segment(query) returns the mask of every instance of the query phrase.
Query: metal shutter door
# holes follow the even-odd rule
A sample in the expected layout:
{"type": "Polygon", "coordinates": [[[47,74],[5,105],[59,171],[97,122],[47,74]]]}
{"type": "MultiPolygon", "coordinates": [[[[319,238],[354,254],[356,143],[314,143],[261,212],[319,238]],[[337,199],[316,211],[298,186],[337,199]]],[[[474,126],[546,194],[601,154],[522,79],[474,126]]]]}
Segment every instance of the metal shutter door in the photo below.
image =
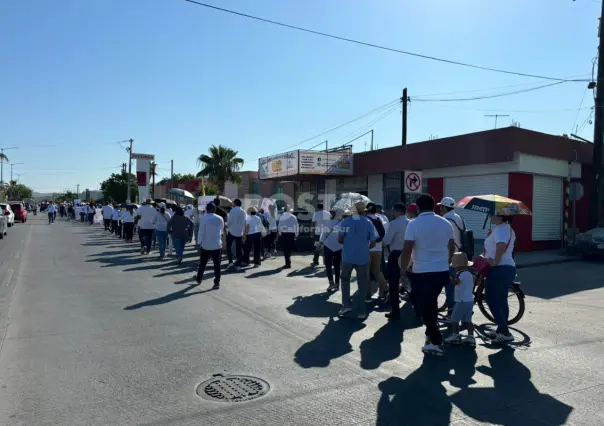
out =
{"type": "Polygon", "coordinates": [[[559,241],[562,237],[563,186],[562,179],[563,178],[539,175],[533,175],[533,210],[532,241],[559,241]]]}
{"type": "MultiPolygon", "coordinates": [[[[465,196],[493,194],[504,196],[508,196],[508,174],[493,174],[491,175],[486,175],[462,177],[445,178],[444,191],[444,196],[453,198],[456,202],[465,196]]],[[[486,214],[457,208],[456,212],[465,220],[467,228],[473,230],[475,239],[480,240],[487,238],[488,224],[487,222],[487,229],[483,229],[486,214]]]]}

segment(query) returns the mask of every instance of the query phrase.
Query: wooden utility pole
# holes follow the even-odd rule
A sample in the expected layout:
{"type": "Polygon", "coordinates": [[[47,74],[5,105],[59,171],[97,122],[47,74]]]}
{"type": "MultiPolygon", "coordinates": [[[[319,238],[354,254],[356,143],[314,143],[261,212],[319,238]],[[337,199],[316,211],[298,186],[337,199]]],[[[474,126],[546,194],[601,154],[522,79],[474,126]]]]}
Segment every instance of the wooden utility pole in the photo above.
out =
{"type": "Polygon", "coordinates": [[[604,137],[604,47],[602,41],[602,21],[604,17],[604,1],[602,4],[598,35],[599,40],[598,53],[598,69],[597,73],[594,121],[593,170],[594,174],[591,191],[590,202],[589,227],[592,228],[597,226],[600,220],[602,205],[602,188],[604,181],[602,174],[602,168],[604,137]]]}
{"type": "Polygon", "coordinates": [[[174,181],[173,164],[173,160],[171,160],[171,185],[170,189],[173,189],[174,187],[174,181]]]}
{"type": "Polygon", "coordinates": [[[134,139],[133,141],[132,137],[129,141],[129,147],[128,151],[129,155],[128,169],[127,184],[127,202],[130,203],[131,201],[131,170],[132,152],[134,139]]]}
{"type": "Polygon", "coordinates": [[[484,117],[493,118],[494,116],[495,120],[495,124],[494,129],[497,129],[497,124],[499,116],[500,117],[509,117],[509,115],[496,114],[492,114],[490,115],[484,115],[484,117]]]}
{"type": "Polygon", "coordinates": [[[407,88],[403,88],[402,103],[402,144],[404,147],[407,143],[407,111],[408,97],[408,93],[407,88]]]}

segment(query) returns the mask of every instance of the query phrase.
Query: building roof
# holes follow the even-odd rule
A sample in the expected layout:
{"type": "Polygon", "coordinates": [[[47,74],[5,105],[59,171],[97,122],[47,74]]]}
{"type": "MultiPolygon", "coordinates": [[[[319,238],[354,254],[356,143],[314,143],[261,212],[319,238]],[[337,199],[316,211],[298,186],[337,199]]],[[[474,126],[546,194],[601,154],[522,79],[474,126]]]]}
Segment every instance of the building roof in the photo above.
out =
{"type": "Polygon", "coordinates": [[[514,126],[410,144],[406,146],[397,146],[354,154],[354,175],[364,175],[397,172],[404,170],[420,170],[505,162],[513,161],[516,152],[568,161],[578,161],[582,163],[592,163],[592,145],[581,141],[520,128],[514,126]]]}

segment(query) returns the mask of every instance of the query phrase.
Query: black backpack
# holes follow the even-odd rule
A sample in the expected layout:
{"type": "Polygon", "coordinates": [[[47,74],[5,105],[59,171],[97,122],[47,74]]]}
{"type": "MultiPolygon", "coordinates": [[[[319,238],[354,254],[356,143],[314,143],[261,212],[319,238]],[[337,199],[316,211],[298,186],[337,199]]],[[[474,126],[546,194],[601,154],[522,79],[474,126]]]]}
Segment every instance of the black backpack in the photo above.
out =
{"type": "Polygon", "coordinates": [[[474,255],[474,244],[475,244],[473,231],[466,228],[466,224],[462,217],[463,229],[459,227],[459,226],[455,221],[451,219],[447,219],[460,231],[461,239],[461,247],[456,247],[459,251],[464,253],[467,255],[468,259],[472,259],[474,255]]]}
{"type": "Polygon", "coordinates": [[[378,243],[382,241],[385,235],[385,229],[382,222],[379,218],[374,219],[370,217],[369,218],[369,219],[376,229],[379,237],[380,238],[376,239],[376,243],[378,243]]]}

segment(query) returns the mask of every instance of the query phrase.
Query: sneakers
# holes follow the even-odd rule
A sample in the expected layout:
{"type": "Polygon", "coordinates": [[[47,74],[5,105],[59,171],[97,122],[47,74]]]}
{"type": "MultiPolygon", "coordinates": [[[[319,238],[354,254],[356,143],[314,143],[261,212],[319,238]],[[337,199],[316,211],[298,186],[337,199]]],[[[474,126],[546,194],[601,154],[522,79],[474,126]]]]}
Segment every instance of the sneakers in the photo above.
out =
{"type": "Polygon", "coordinates": [[[142,247],[140,253],[142,255],[144,255],[146,250],[146,248],[144,247],[142,247]]]}
{"type": "Polygon", "coordinates": [[[214,290],[218,290],[220,288],[220,284],[217,282],[215,282],[212,288],[214,290]]]}
{"type": "Polygon", "coordinates": [[[477,347],[476,346],[476,341],[474,336],[466,336],[466,337],[462,339],[462,345],[465,346],[473,348],[477,347]]]}
{"type": "Polygon", "coordinates": [[[496,338],[497,334],[495,331],[489,329],[485,329],[483,334],[484,334],[486,338],[492,339],[496,338]]]}
{"type": "Polygon", "coordinates": [[[510,334],[506,335],[498,333],[496,335],[491,341],[492,344],[506,344],[514,341],[514,337],[510,334]]]}
{"type": "Polygon", "coordinates": [[[444,350],[442,346],[443,345],[435,345],[431,343],[426,343],[422,348],[422,352],[423,352],[427,354],[431,354],[437,356],[443,356],[444,354],[444,350]]]}
{"type": "Polygon", "coordinates": [[[353,311],[352,310],[350,307],[345,307],[341,309],[340,310],[338,313],[339,316],[344,316],[353,311]]]}
{"type": "Polygon", "coordinates": [[[462,343],[462,339],[460,334],[454,333],[444,339],[444,343],[449,344],[459,345],[462,343]]]}
{"type": "Polygon", "coordinates": [[[194,277],[197,284],[198,285],[200,285],[202,281],[202,277],[198,274],[196,274],[195,277],[194,277]]]}

